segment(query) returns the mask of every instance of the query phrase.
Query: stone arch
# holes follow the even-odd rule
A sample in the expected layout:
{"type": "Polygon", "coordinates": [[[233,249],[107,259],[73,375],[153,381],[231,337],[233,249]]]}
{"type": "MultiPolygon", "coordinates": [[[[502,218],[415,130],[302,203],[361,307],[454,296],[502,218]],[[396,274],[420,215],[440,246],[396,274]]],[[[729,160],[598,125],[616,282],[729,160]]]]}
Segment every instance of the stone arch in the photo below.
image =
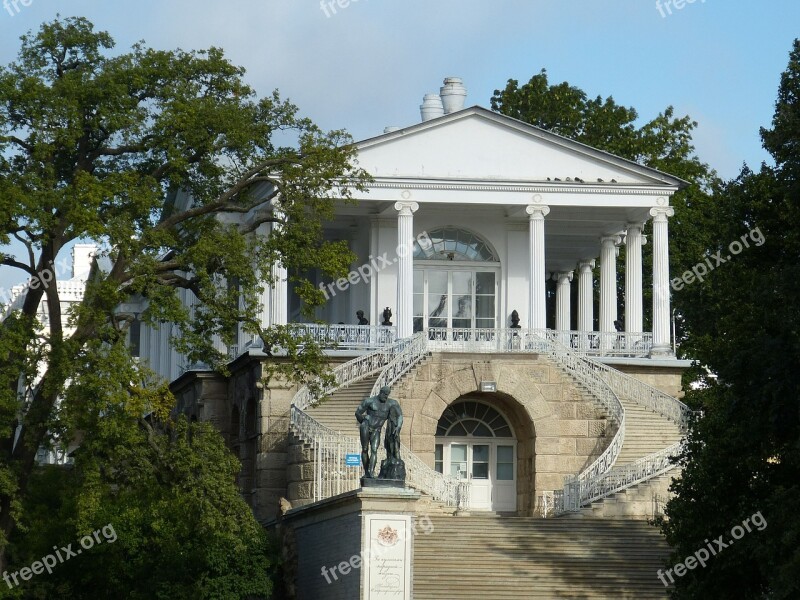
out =
{"type": "Polygon", "coordinates": [[[536,465],[536,441],[539,428],[548,429],[556,418],[549,403],[535,381],[549,378],[549,371],[547,366],[530,363],[523,365],[511,363],[505,364],[494,362],[474,362],[452,366],[428,392],[424,399],[416,398],[420,408],[414,412],[411,420],[410,435],[410,448],[432,467],[434,459],[436,428],[439,419],[447,407],[466,397],[480,399],[498,408],[508,419],[514,431],[517,445],[517,510],[523,514],[532,514],[536,495],[535,483],[536,465]],[[480,392],[480,382],[486,380],[496,381],[496,391],[491,393],[480,392]]]}

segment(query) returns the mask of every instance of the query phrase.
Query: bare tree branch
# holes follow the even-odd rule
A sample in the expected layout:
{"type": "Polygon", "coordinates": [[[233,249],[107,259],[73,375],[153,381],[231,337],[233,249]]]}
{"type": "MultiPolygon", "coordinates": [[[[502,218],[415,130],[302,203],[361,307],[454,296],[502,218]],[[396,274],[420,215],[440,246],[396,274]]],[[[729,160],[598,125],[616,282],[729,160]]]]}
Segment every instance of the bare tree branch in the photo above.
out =
{"type": "Polygon", "coordinates": [[[7,266],[15,267],[24,271],[30,275],[35,277],[36,273],[35,269],[23,263],[16,260],[12,257],[8,255],[4,255],[0,263],[7,266]]]}

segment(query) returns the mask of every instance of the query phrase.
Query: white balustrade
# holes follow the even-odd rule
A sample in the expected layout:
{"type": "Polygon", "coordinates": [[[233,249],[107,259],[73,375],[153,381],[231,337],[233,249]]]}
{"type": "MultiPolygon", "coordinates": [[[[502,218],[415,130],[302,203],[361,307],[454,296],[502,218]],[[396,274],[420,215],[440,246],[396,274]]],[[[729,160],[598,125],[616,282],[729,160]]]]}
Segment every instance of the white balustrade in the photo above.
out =
{"type": "MultiPolygon", "coordinates": [[[[550,330],[432,328],[344,363],[333,370],[334,383],[328,385],[304,386],[294,397],[291,409],[291,423],[295,430],[314,449],[315,463],[314,499],[318,500],[359,488],[361,468],[344,466],[344,454],[360,454],[361,444],[357,438],[342,435],[320,424],[304,411],[317,400],[370,374],[380,373],[370,394],[376,395],[382,386],[394,384],[431,351],[456,352],[520,352],[545,354],[568,373],[583,384],[604,407],[616,429],[614,436],[603,454],[579,474],[567,478],[563,489],[549,493],[547,512],[556,514],[576,510],[592,502],[668,471],[674,466],[669,458],[680,452],[682,441],[625,466],[613,467],[625,438],[625,410],[618,397],[623,396],[675,422],[685,432],[693,412],[678,400],[632,377],[590,358],[588,354],[609,345],[599,343],[592,349],[579,347],[588,332],[569,332],[568,344],[561,343],[564,333],[550,330]]],[[[406,464],[407,480],[410,485],[449,505],[463,509],[469,506],[469,484],[435,471],[401,443],[401,455],[406,464]]],[[[620,352],[628,341],[635,339],[640,344],[649,340],[646,333],[613,333],[620,352]]],[[[385,449],[379,448],[379,460],[385,456],[385,449]]],[[[372,332],[371,326],[345,326],[361,327],[372,332]]],[[[589,336],[604,335],[590,331],[589,336]]]]}
{"type": "Polygon", "coordinates": [[[324,348],[350,349],[367,350],[383,348],[392,344],[398,339],[396,327],[392,326],[362,325],[294,324],[296,328],[308,335],[318,344],[324,348]]]}

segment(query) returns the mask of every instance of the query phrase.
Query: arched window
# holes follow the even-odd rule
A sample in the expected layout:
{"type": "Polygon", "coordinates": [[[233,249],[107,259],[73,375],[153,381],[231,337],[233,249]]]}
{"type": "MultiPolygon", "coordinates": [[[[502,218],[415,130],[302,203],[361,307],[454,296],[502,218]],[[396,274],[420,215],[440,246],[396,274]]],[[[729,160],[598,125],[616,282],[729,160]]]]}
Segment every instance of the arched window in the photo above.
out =
{"type": "Polygon", "coordinates": [[[500,262],[490,246],[477,235],[465,230],[452,227],[434,229],[419,237],[415,243],[413,257],[414,261],[425,260],[438,260],[488,262],[500,262]]]}
{"type": "Polygon", "coordinates": [[[468,400],[455,403],[446,409],[438,422],[436,435],[446,437],[492,437],[507,438],[514,437],[510,426],[501,413],[488,404],[468,400]]]}

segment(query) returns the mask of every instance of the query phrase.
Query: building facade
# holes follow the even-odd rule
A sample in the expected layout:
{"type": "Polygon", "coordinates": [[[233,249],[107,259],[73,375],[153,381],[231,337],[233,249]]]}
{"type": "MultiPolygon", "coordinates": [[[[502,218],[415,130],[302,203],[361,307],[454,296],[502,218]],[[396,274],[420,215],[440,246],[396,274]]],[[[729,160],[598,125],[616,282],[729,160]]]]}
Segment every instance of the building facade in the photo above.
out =
{"type": "Polygon", "coordinates": [[[227,378],[186,364],[168,347],[169,329],[139,331],[140,356],[171,381],[182,412],[216,423],[242,461],[241,487],[246,498],[264,520],[276,516],[279,498],[288,498],[297,508],[358,488],[359,469],[345,465],[346,455],[360,453],[353,411],[362,398],[388,383],[407,414],[402,434],[410,487],[453,509],[543,516],[562,511],[583,511],[635,484],[644,491],[640,503],[626,508],[633,517],[654,516],[666,490],[664,475],[673,471],[668,459],[680,442],[690,412],[678,399],[681,374],[688,364],[675,358],[671,337],[668,222],[673,213],[669,199],[686,184],[681,180],[477,106],[464,108],[465,91],[459,79],[449,78],[439,95],[425,96],[421,122],[358,143],[358,164],[374,177],[366,192],[355,192],[357,203],[342,203],[324,232],[328,240],[345,240],[357,258],[348,277],[328,282],[315,272],[305,274],[325,292],[328,301],[316,311],[314,323],[302,323],[300,304],[279,264],[275,268],[276,282],[263,294],[262,325],[296,323],[329,346],[337,381],[322,404],[304,388],[263,379],[263,363],[281,358],[264,354],[259,340],[242,335],[230,349],[231,375],[227,378]],[[624,297],[618,297],[619,248],[624,247],[624,297]],[[642,234],[647,222],[652,222],[651,241],[642,234]],[[645,296],[652,326],[645,330],[645,296]],[[653,285],[645,294],[645,274],[653,285]]]}

